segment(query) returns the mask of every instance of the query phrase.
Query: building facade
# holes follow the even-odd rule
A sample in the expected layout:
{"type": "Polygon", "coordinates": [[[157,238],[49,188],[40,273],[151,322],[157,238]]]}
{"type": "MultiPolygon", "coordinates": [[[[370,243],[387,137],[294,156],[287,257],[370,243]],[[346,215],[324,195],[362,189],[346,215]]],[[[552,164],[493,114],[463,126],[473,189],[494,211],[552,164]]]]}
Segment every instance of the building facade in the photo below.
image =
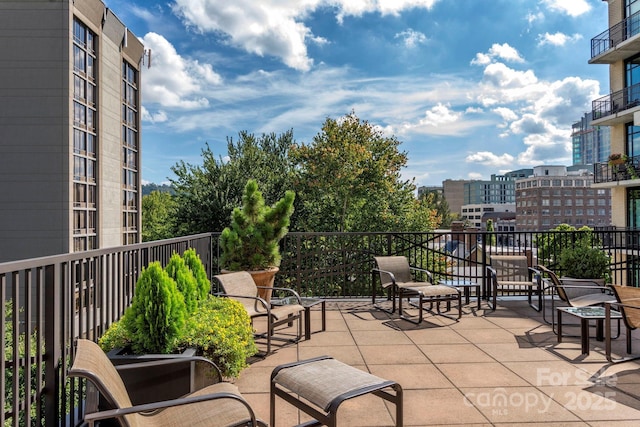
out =
{"type": "Polygon", "coordinates": [[[592,126],[591,112],[588,112],[577,122],[572,125],[572,157],[573,165],[591,165],[601,162],[607,162],[610,152],[610,131],[608,126],[592,126]]]}
{"type": "Polygon", "coordinates": [[[0,262],[139,242],[141,233],[141,158],[140,117],[141,95],[140,67],[144,46],[100,0],[44,0],[14,1],[0,0],[0,164],[0,262]]]}
{"type": "MultiPolygon", "coordinates": [[[[503,213],[512,213],[515,218],[516,207],[515,203],[499,203],[497,204],[473,204],[463,205],[461,209],[462,212],[461,217],[465,224],[465,227],[473,227],[479,230],[486,230],[486,219],[492,219],[496,226],[498,222],[507,221],[509,216],[497,215],[503,213]]],[[[503,229],[501,227],[500,231],[513,231],[515,230],[503,229]]]]}
{"type": "Polygon", "coordinates": [[[464,204],[487,204],[489,205],[506,203],[511,204],[515,203],[515,183],[516,179],[527,177],[533,173],[533,169],[523,169],[510,172],[503,175],[491,175],[491,179],[487,181],[481,180],[469,182],[464,184],[464,204]]]}
{"type": "Polygon", "coordinates": [[[608,188],[592,188],[593,174],[587,170],[568,172],[566,166],[536,166],[532,177],[516,180],[516,231],[542,231],[552,229],[563,223],[579,228],[583,226],[596,227],[602,227],[611,225],[611,196],[608,188]]]}
{"type": "Polygon", "coordinates": [[[592,38],[590,64],[604,64],[609,66],[609,95],[592,101],[592,126],[606,126],[610,128],[611,153],[624,155],[624,161],[620,164],[608,161],[594,165],[595,187],[610,189],[613,209],[612,214],[612,222],[614,226],[636,228],[640,226],[640,66],[640,0],[608,0],[608,27],[601,33],[592,38]]]}

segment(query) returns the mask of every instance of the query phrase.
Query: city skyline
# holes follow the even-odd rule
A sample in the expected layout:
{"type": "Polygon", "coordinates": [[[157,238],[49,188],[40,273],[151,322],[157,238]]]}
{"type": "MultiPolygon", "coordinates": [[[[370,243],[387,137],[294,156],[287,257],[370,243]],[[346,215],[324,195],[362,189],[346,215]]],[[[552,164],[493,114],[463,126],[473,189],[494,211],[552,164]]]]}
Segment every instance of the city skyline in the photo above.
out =
{"type": "Polygon", "coordinates": [[[160,184],[173,176],[170,168],[179,161],[200,165],[202,149],[207,143],[216,155],[225,157],[227,137],[236,139],[238,132],[281,133],[292,129],[297,142],[310,143],[327,117],[335,119],[352,112],[402,142],[400,149],[408,153],[408,164],[401,174],[405,180],[414,178],[417,186],[439,185],[444,179],[489,179],[491,175],[542,164],[571,164],[571,125],[591,109],[591,101],[608,92],[608,66],[588,64],[591,38],[608,28],[606,3],[599,0],[538,0],[459,1],[445,0],[348,1],[344,0],[272,1],[174,0],[164,4],[155,0],[104,0],[106,4],[151,51],[142,73],[142,181],[160,184]]]}

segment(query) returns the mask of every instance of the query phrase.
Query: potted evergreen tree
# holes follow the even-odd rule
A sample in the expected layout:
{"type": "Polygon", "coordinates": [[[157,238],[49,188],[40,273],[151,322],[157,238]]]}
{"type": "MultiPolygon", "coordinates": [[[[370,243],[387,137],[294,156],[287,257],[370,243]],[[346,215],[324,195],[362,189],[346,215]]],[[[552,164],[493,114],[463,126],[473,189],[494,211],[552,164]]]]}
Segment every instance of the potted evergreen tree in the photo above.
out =
{"type": "MultiPolygon", "coordinates": [[[[223,271],[247,271],[252,275],[258,287],[273,287],[274,279],[281,261],[279,242],[286,235],[294,207],[295,192],[291,191],[286,191],[284,196],[272,206],[267,206],[255,180],[251,179],[246,184],[243,195],[243,206],[234,208],[231,218],[231,225],[222,231],[220,239],[221,251],[221,267],[223,271]]],[[[271,297],[271,290],[261,289],[261,297],[269,302],[271,297]]]]}

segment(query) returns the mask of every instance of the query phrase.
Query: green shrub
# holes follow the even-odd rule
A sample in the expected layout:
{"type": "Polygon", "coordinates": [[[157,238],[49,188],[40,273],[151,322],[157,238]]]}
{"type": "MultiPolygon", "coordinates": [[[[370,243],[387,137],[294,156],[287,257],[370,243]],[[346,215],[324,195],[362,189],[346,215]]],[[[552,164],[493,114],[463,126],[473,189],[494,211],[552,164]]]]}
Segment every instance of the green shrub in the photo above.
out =
{"type": "Polygon", "coordinates": [[[192,248],[185,251],[183,255],[183,259],[192,272],[197,282],[198,288],[199,300],[205,300],[211,291],[211,284],[207,276],[207,274],[200,258],[194,249],[192,248]]]}
{"type": "Polygon", "coordinates": [[[111,324],[104,334],[99,339],[98,343],[105,352],[108,352],[116,348],[124,348],[131,347],[131,335],[124,325],[124,321],[120,320],[111,324]]]}
{"type": "Polygon", "coordinates": [[[251,322],[244,306],[238,302],[227,298],[209,296],[207,300],[202,301],[196,314],[189,319],[184,336],[181,340],[183,345],[198,348],[203,356],[213,361],[221,370],[223,375],[227,377],[237,377],[241,371],[247,366],[247,358],[257,353],[257,348],[255,344],[251,322]]]}
{"type": "Polygon", "coordinates": [[[601,249],[589,247],[584,245],[577,245],[571,248],[566,248],[562,250],[559,259],[559,266],[564,275],[569,277],[587,279],[591,278],[600,279],[607,279],[610,272],[609,270],[610,262],[609,256],[601,249]]]}
{"type": "Polygon", "coordinates": [[[174,253],[171,258],[165,269],[169,277],[175,281],[178,289],[184,298],[184,300],[188,314],[192,314],[195,310],[198,304],[199,299],[198,284],[191,270],[180,255],[176,253],[174,253]]]}
{"type": "Polygon", "coordinates": [[[184,298],[178,289],[176,284],[162,268],[158,261],[149,264],[147,268],[143,270],[136,284],[135,293],[132,304],[126,311],[122,319],[123,325],[130,333],[132,350],[137,353],[171,353],[176,346],[177,339],[182,335],[187,313],[184,298]]]}

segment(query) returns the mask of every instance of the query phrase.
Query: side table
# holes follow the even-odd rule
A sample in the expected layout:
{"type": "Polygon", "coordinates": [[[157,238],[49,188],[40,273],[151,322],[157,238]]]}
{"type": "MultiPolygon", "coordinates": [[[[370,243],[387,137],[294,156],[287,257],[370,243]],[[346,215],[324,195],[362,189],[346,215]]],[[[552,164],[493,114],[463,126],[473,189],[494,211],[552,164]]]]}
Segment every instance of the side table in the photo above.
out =
{"type": "MultiPolygon", "coordinates": [[[[557,342],[562,343],[562,313],[571,315],[580,319],[581,335],[581,349],[583,355],[588,355],[590,351],[589,346],[589,320],[596,320],[596,338],[599,342],[604,340],[603,328],[603,323],[605,319],[605,308],[597,306],[590,306],[586,307],[557,307],[558,320],[557,329],[557,342]]],[[[619,323],[622,318],[621,313],[612,310],[610,319],[618,319],[618,331],[620,327],[619,323]]]]}
{"type": "Polygon", "coordinates": [[[325,425],[331,427],[337,426],[337,410],[344,401],[360,396],[371,393],[395,405],[396,413],[395,425],[399,427],[403,426],[403,389],[397,382],[383,379],[361,370],[347,365],[328,356],[323,356],[315,358],[281,365],[274,368],[271,375],[270,396],[270,426],[275,427],[275,398],[278,396],[315,419],[301,425],[308,426],[325,425]],[[384,390],[391,388],[395,393],[384,390]]]}
{"type": "MultiPolygon", "coordinates": [[[[311,325],[310,316],[311,308],[319,304],[321,309],[321,331],[326,331],[326,300],[324,299],[309,297],[301,297],[300,302],[304,309],[305,313],[304,317],[305,333],[305,339],[309,340],[311,336],[311,325]]],[[[272,305],[277,305],[298,304],[298,301],[296,297],[291,296],[280,299],[273,299],[271,302],[272,305]]]]}

